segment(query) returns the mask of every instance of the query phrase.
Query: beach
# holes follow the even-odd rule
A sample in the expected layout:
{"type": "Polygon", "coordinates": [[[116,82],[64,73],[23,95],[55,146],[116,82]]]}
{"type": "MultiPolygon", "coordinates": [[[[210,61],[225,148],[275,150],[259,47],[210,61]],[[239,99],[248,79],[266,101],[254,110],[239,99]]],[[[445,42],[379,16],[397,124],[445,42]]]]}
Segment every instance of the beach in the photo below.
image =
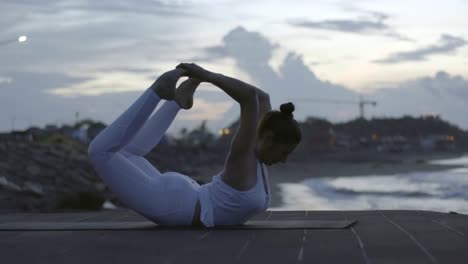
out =
{"type": "MultiPolygon", "coordinates": [[[[284,201],[284,184],[300,184],[308,179],[321,178],[327,178],[367,177],[375,177],[393,175],[403,175],[411,173],[422,173],[441,172],[459,168],[464,166],[457,164],[432,164],[431,160],[451,159],[455,159],[463,156],[463,153],[426,153],[422,154],[407,154],[395,155],[398,159],[392,157],[391,161],[362,161],[358,162],[326,160],[312,160],[308,162],[291,162],[281,163],[268,167],[271,195],[271,206],[276,207],[281,206],[284,201]]],[[[210,182],[212,176],[222,170],[222,166],[209,166],[200,168],[196,179],[206,182],[210,182]]]]}

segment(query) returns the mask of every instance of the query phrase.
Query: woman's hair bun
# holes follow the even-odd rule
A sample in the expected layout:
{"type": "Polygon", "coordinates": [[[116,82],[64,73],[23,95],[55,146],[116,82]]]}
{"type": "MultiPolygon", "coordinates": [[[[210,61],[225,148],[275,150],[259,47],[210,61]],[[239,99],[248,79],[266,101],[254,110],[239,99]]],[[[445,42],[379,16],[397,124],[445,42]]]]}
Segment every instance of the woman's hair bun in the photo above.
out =
{"type": "Polygon", "coordinates": [[[295,109],[293,103],[289,102],[288,103],[282,104],[280,107],[280,111],[284,114],[292,118],[293,116],[292,112],[293,113],[295,109]]]}

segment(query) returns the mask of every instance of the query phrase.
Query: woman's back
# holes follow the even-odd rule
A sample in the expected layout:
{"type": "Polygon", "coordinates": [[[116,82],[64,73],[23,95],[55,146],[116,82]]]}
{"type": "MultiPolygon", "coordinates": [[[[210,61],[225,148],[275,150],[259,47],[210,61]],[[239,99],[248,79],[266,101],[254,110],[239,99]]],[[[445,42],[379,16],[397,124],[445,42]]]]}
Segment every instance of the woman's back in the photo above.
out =
{"type": "Polygon", "coordinates": [[[251,189],[244,191],[240,191],[232,187],[224,182],[221,177],[223,171],[214,176],[211,182],[201,187],[200,192],[201,212],[200,219],[206,226],[223,225],[235,225],[242,224],[254,215],[267,209],[270,203],[270,195],[267,171],[263,167],[257,160],[257,182],[251,189]]]}

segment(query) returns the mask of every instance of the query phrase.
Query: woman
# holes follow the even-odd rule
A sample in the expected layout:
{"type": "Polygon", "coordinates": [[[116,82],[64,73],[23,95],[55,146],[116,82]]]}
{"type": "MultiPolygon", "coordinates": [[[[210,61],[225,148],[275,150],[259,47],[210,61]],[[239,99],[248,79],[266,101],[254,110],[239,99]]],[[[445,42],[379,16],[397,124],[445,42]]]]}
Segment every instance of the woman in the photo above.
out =
{"type": "Polygon", "coordinates": [[[268,94],[253,86],[236,79],[208,71],[197,65],[182,63],[174,69],[163,74],[122,114],[90,143],[88,154],[90,160],[98,174],[125,205],[158,224],[171,226],[182,225],[203,226],[207,227],[242,224],[254,215],[266,210],[270,203],[270,195],[267,172],[263,164],[271,165],[280,162],[285,162],[288,156],[301,140],[301,134],[298,124],[293,118],[294,106],[290,103],[281,105],[281,111],[272,111],[268,94]],[[191,109],[193,102],[193,94],[200,82],[209,82],[220,88],[240,104],[241,112],[240,125],[234,136],[223,170],[213,177],[212,182],[201,186],[189,177],[176,172],[161,173],[143,157],[156,146],[174,119],[180,109],[191,109]],[[149,117],[161,99],[167,100],[154,115],[149,117]],[[189,76],[176,90],[175,85],[181,76],[189,76]]]}

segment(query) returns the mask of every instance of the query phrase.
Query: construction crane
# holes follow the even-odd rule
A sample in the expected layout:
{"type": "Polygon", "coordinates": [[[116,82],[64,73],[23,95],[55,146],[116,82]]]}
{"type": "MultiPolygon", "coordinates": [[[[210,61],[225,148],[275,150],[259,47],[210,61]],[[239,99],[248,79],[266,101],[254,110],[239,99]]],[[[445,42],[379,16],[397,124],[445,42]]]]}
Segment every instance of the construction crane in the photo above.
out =
{"type": "Polygon", "coordinates": [[[378,103],[376,101],[364,100],[361,95],[358,100],[360,101],[343,100],[339,100],[322,98],[303,98],[289,99],[292,101],[298,102],[302,101],[306,101],[310,102],[311,101],[321,103],[326,103],[345,104],[357,104],[359,107],[360,118],[364,119],[365,115],[365,106],[367,105],[371,105],[375,107],[378,103]]]}

